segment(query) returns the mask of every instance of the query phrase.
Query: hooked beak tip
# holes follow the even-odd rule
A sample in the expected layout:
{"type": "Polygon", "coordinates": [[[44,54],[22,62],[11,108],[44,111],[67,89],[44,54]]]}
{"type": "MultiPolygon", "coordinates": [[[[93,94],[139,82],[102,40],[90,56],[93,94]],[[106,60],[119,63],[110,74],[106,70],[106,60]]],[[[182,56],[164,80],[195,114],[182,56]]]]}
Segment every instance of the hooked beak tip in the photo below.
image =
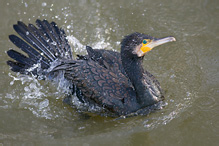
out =
{"type": "Polygon", "coordinates": [[[172,41],[176,41],[176,38],[172,37],[171,36],[172,40],[172,41]]]}

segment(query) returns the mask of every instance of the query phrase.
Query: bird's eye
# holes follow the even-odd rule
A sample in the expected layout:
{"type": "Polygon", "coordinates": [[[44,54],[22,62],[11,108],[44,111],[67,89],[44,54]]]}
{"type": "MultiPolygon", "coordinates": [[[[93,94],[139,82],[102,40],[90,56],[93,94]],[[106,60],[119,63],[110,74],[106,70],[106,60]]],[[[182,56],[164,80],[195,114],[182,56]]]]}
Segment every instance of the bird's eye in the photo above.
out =
{"type": "Polygon", "coordinates": [[[145,44],[148,42],[144,39],[142,43],[145,44]]]}

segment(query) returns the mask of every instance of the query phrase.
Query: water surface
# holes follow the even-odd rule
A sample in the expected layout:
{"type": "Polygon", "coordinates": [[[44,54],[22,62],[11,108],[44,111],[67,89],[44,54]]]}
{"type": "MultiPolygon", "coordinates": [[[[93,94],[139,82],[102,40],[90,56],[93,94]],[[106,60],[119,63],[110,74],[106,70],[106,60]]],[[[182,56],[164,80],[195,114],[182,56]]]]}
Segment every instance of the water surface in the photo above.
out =
{"type": "Polygon", "coordinates": [[[0,39],[0,66],[0,81],[0,144],[9,144],[46,145],[50,144],[61,145],[67,144],[82,145],[95,145],[99,144],[114,145],[215,145],[218,143],[219,133],[218,99],[219,95],[219,48],[218,50],[219,30],[218,26],[219,2],[216,0],[172,1],[164,0],[160,1],[144,0],[135,1],[125,0],[98,1],[94,0],[82,0],[73,2],[68,0],[56,1],[37,0],[30,1],[20,0],[14,1],[10,0],[6,1],[1,0],[0,3],[0,39]],[[89,117],[61,102],[64,97],[64,92],[55,85],[44,81],[39,81],[33,78],[15,74],[9,68],[5,63],[9,58],[5,52],[10,48],[17,48],[8,40],[8,35],[15,33],[12,26],[19,20],[28,23],[34,23],[37,18],[57,22],[58,25],[65,29],[68,36],[73,35],[73,47],[74,51],[81,54],[85,54],[84,46],[89,45],[95,48],[101,48],[119,51],[120,46],[119,43],[123,36],[136,31],[146,33],[156,37],[174,36],[177,40],[177,42],[167,44],[156,48],[145,56],[144,64],[144,68],[153,74],[160,82],[165,94],[166,100],[166,104],[165,108],[147,116],[139,116],[115,121],[113,118],[103,117],[93,114],[89,117]]]}

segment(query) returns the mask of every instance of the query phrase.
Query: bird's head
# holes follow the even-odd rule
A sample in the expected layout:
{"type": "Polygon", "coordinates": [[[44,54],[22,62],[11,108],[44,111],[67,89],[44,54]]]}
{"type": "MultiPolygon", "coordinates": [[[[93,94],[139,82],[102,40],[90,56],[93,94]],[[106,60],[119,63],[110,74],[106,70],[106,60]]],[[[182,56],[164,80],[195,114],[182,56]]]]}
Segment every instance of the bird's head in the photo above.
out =
{"type": "Polygon", "coordinates": [[[144,55],[155,47],[169,42],[175,41],[177,40],[173,37],[169,37],[161,38],[158,39],[142,33],[135,32],[127,36],[122,40],[121,45],[121,54],[131,55],[134,56],[139,57],[143,57],[144,55]]]}

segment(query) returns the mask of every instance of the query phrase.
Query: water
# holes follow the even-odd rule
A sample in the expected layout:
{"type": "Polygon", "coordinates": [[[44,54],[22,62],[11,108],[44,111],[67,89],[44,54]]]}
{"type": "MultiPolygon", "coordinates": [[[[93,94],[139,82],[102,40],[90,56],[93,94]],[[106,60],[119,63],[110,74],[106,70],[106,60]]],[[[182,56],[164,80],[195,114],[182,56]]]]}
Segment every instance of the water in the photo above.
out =
{"type": "Polygon", "coordinates": [[[144,0],[134,1],[127,0],[121,1],[106,1],[82,0],[73,2],[66,0],[53,2],[44,0],[32,1],[31,2],[23,0],[13,1],[0,1],[0,17],[2,21],[0,21],[0,41],[1,47],[0,52],[1,78],[0,101],[0,144],[9,145],[7,144],[46,145],[50,144],[61,145],[96,145],[100,144],[113,145],[218,145],[219,131],[218,101],[219,93],[219,63],[218,58],[219,54],[218,45],[219,34],[218,23],[219,3],[217,0],[171,1],[164,0],[160,1],[144,0]],[[11,72],[5,62],[9,59],[5,53],[10,48],[16,48],[12,43],[8,41],[8,35],[16,32],[11,27],[19,20],[24,21],[26,23],[34,23],[37,18],[54,21],[66,31],[68,36],[73,35],[72,43],[73,51],[85,55],[84,46],[89,45],[95,48],[102,48],[119,51],[119,43],[123,36],[136,31],[146,33],[156,37],[174,36],[178,42],[171,43],[158,47],[146,55],[144,62],[144,68],[153,73],[160,82],[165,93],[166,101],[166,105],[163,109],[151,114],[147,116],[140,116],[117,120],[107,117],[103,117],[93,114],[85,114],[70,107],[61,102],[65,95],[64,92],[55,85],[44,81],[39,81],[33,78],[15,74],[11,72]]]}

